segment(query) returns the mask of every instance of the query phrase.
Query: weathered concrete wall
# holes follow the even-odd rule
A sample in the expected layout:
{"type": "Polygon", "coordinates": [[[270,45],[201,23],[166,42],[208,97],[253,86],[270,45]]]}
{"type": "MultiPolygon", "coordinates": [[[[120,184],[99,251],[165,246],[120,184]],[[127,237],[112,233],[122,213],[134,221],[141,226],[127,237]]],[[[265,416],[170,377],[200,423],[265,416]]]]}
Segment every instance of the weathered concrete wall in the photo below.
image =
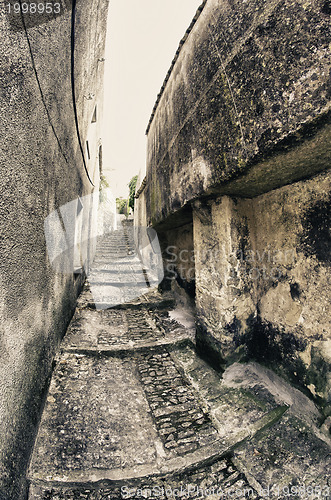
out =
{"type": "Polygon", "coordinates": [[[134,224],[136,227],[140,226],[147,227],[146,199],[145,192],[145,186],[146,178],[142,179],[139,174],[137,181],[137,186],[135,196],[134,224]]]}
{"type": "Polygon", "coordinates": [[[249,230],[248,216],[252,211],[251,200],[232,199],[226,195],[214,201],[209,201],[205,203],[196,202],[194,213],[194,242],[196,266],[196,295],[198,343],[203,344],[203,350],[208,349],[208,354],[213,356],[213,351],[218,352],[223,361],[231,357],[236,351],[238,347],[238,336],[246,332],[248,319],[256,315],[256,301],[253,294],[252,284],[248,274],[239,272],[241,251],[251,247],[252,234],[249,230]]]}
{"type": "MultiPolygon", "coordinates": [[[[97,61],[102,59],[108,0],[84,2],[79,0],[76,6],[74,61],[72,57],[72,21],[71,2],[64,2],[59,15],[25,15],[24,23],[20,14],[7,14],[1,7],[1,75],[0,98],[2,135],[0,201],[1,222],[0,235],[1,258],[0,267],[1,292],[0,377],[0,498],[17,499],[24,495],[24,472],[39,414],[42,397],[51,368],[54,353],[70,319],[81,282],[81,277],[54,272],[48,260],[44,231],[44,220],[54,210],[70,201],[98,190],[97,145],[100,135],[100,113],[96,123],[90,124],[95,107],[101,112],[103,64],[97,61]],[[79,131],[89,177],[96,184],[94,189],[86,173],[77,135],[72,94],[72,67],[73,71],[79,131]],[[89,159],[85,148],[92,133],[89,159]]],[[[86,219],[83,223],[82,236],[90,231],[91,227],[86,219]]]]}
{"type": "Polygon", "coordinates": [[[220,362],[226,364],[230,360],[254,357],[279,370],[297,384],[308,388],[312,395],[325,404],[330,404],[330,316],[331,310],[329,301],[330,291],[329,275],[330,257],[330,172],[267,193],[253,199],[241,199],[224,196],[203,204],[197,202],[194,212],[194,241],[196,264],[196,274],[197,338],[202,350],[215,357],[218,353],[220,362]]]}
{"type": "Polygon", "coordinates": [[[321,0],[273,0],[269,1],[207,0],[184,37],[157,101],[147,130],[148,146],[146,185],[144,190],[145,220],[156,227],[163,239],[178,248],[177,257],[185,244],[182,229],[193,223],[198,344],[204,354],[222,365],[236,358],[255,357],[280,371],[315,397],[330,411],[330,382],[328,372],[330,367],[329,286],[326,278],[330,240],[330,223],[329,184],[325,173],[330,165],[330,78],[330,55],[329,51],[330,11],[327,3],[321,0]]]}
{"type": "Polygon", "coordinates": [[[156,107],[148,129],[147,211],[149,219],[154,224],[163,221],[170,214],[177,211],[192,199],[213,191],[250,197],[322,170],[329,166],[329,129],[325,124],[329,107],[329,80],[330,58],[329,54],[330,14],[323,0],[271,0],[267,2],[260,0],[245,2],[238,0],[208,0],[203,10],[181,48],[156,107]]]}
{"type": "Polygon", "coordinates": [[[188,296],[194,299],[195,295],[195,255],[193,237],[193,223],[189,223],[179,228],[160,233],[160,239],[162,243],[163,256],[165,272],[165,278],[169,283],[169,287],[176,291],[178,290],[175,284],[184,289],[188,296]]]}
{"type": "Polygon", "coordinates": [[[259,251],[260,256],[269,249],[272,255],[270,259],[266,256],[262,259],[266,270],[255,283],[258,312],[261,319],[251,341],[259,345],[261,350],[258,354],[271,363],[281,363],[284,371],[293,376],[296,381],[307,386],[313,395],[327,401],[331,412],[331,343],[330,320],[331,315],[330,298],[331,294],[330,277],[330,236],[331,220],[330,205],[331,179],[329,171],[312,179],[293,184],[261,196],[254,200],[255,252],[259,251]]]}

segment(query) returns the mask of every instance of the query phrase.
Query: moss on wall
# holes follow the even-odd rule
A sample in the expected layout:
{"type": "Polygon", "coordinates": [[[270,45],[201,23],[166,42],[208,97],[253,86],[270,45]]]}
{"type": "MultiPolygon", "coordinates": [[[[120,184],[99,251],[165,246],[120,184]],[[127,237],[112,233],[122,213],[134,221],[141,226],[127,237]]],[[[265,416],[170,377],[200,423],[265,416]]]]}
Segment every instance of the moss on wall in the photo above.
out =
{"type": "Polygon", "coordinates": [[[329,18],[319,0],[307,3],[294,0],[262,2],[258,0],[247,2],[234,1],[230,3],[208,0],[202,12],[182,46],[154,112],[148,129],[147,170],[148,182],[146,188],[147,199],[153,197],[158,183],[162,188],[161,199],[147,208],[147,219],[159,224],[190,201],[206,194],[223,192],[231,195],[252,196],[314,174],[328,167],[330,155],[328,133],[323,131],[329,121],[329,59],[329,18]],[[310,143],[308,155],[305,143],[309,138],[310,143]],[[295,154],[288,158],[288,154],[295,149],[295,154]],[[242,176],[248,177],[244,182],[240,181],[242,176]]]}

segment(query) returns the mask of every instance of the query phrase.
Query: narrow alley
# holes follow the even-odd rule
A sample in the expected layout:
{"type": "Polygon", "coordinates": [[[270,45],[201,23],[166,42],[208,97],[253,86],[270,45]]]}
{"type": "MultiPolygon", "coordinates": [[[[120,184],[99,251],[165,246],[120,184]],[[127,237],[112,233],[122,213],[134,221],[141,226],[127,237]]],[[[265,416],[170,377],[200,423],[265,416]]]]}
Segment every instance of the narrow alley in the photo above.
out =
{"type": "Polygon", "coordinates": [[[331,225],[330,0],[126,0],[65,0],[41,2],[8,0],[0,3],[0,104],[2,127],[0,205],[0,500],[114,500],[229,499],[331,500],[331,314],[330,245],[331,225]]]}
{"type": "MultiPolygon", "coordinates": [[[[329,447],[326,438],[318,428],[320,416],[314,404],[299,391],[292,388],[269,370],[255,363],[232,364],[223,373],[216,371],[196,354],[194,341],[194,323],[186,311],[176,306],[169,292],[162,294],[154,289],[128,303],[108,308],[97,309],[90,285],[86,284],[78,300],[77,309],[62,343],[51,382],[29,471],[29,500],[120,499],[219,498],[286,498],[292,492],[292,497],[315,498],[320,493],[328,498],[329,447]]],[[[142,271],[134,255],[132,245],[121,228],[102,241],[97,251],[91,279],[94,284],[102,282],[101,286],[127,290],[126,286],[118,287],[119,281],[134,288],[141,285],[142,271]],[[107,262],[113,262],[113,269],[107,268],[107,262]]]]}

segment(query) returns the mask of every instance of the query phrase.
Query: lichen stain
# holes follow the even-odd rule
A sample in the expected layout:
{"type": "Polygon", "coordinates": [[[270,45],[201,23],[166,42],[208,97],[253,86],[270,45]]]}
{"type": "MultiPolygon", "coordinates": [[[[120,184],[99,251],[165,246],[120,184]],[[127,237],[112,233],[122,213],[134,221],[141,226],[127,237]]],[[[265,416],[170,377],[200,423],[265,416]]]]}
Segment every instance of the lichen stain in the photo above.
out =
{"type": "Polygon", "coordinates": [[[330,236],[331,220],[330,197],[326,200],[320,200],[307,210],[304,215],[302,222],[303,232],[300,239],[299,247],[303,252],[306,257],[315,256],[320,262],[330,263],[330,246],[331,240],[330,236]]]}

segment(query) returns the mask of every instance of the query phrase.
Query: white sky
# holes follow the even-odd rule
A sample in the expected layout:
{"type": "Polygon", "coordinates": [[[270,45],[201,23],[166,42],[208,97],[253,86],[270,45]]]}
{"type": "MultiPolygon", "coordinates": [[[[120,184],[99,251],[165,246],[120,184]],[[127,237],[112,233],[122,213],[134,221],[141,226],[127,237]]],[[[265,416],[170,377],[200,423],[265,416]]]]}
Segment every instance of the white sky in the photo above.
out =
{"type": "Polygon", "coordinates": [[[155,101],[179,44],[194,15],[203,0],[110,0],[105,69],[105,89],[103,143],[103,169],[110,182],[113,193],[116,197],[120,196],[127,197],[128,193],[127,185],[132,176],[138,174],[140,169],[144,167],[146,144],[145,132],[155,101]]]}

